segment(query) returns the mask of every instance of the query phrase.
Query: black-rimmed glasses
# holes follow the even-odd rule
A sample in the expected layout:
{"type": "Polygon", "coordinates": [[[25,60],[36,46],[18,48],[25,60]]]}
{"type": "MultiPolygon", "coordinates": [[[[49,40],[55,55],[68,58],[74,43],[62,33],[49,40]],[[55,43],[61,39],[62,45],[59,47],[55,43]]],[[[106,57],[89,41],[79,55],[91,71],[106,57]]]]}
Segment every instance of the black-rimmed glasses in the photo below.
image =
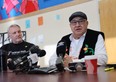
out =
{"type": "Polygon", "coordinates": [[[73,20],[69,23],[71,24],[74,25],[78,24],[77,23],[81,25],[85,23],[86,20],[84,19],[80,19],[82,20],[73,20]]]}

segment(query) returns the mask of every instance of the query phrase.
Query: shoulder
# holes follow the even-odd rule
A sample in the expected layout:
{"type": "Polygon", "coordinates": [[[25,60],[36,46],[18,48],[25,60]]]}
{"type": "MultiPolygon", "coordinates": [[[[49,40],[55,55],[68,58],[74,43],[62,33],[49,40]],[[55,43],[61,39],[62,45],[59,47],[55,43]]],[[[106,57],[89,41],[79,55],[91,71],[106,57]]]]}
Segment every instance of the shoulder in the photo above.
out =
{"type": "Polygon", "coordinates": [[[69,34],[68,34],[62,37],[60,41],[64,41],[68,47],[69,46],[70,46],[71,41],[70,40],[71,33],[69,34]]]}
{"type": "Polygon", "coordinates": [[[12,43],[7,43],[9,44],[3,44],[5,45],[1,46],[1,50],[2,49],[9,47],[12,43]]]}
{"type": "Polygon", "coordinates": [[[93,30],[91,29],[87,29],[87,31],[97,33],[104,33],[101,31],[93,30]]]}
{"type": "Polygon", "coordinates": [[[69,39],[69,38],[71,34],[68,34],[64,36],[63,35],[62,40],[66,40],[69,39]]]}
{"type": "Polygon", "coordinates": [[[7,43],[9,44],[4,44],[3,47],[2,45],[0,49],[2,50],[9,51],[9,50],[12,46],[12,43],[7,43]]]}
{"type": "Polygon", "coordinates": [[[34,44],[29,42],[23,41],[22,44],[25,45],[30,46],[30,47],[34,46],[34,44]]]}
{"type": "Polygon", "coordinates": [[[98,36],[100,33],[105,40],[105,36],[103,32],[102,31],[98,31],[90,29],[87,29],[87,32],[91,34],[94,34],[98,36]]]}
{"type": "Polygon", "coordinates": [[[24,44],[28,44],[33,45],[35,44],[29,42],[23,41],[24,44]]]}

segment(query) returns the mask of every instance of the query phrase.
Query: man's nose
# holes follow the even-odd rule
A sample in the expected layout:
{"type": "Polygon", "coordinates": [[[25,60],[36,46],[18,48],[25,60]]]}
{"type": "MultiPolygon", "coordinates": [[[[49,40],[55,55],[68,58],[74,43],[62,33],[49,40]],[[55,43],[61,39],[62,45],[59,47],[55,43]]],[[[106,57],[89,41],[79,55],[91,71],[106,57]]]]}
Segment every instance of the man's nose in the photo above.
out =
{"type": "Polygon", "coordinates": [[[79,21],[77,21],[75,25],[76,26],[80,26],[81,25],[79,21]]]}

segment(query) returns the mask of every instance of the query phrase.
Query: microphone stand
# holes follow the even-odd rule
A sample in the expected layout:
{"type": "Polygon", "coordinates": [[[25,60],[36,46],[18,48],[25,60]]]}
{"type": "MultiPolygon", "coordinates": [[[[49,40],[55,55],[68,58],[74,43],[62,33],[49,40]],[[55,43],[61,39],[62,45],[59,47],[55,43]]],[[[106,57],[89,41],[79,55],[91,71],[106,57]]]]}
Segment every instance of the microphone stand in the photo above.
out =
{"type": "Polygon", "coordinates": [[[64,71],[64,67],[63,62],[62,54],[60,54],[56,61],[56,66],[59,72],[60,70],[60,72],[64,71]]]}

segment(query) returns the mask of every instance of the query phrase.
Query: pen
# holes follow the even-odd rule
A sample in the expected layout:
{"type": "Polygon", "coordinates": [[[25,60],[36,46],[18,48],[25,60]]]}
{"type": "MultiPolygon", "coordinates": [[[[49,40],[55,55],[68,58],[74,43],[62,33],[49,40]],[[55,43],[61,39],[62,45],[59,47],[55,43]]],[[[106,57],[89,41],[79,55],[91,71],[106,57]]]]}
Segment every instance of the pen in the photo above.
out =
{"type": "Polygon", "coordinates": [[[109,67],[104,69],[106,70],[104,71],[109,71],[114,70],[114,67],[109,67]]]}

